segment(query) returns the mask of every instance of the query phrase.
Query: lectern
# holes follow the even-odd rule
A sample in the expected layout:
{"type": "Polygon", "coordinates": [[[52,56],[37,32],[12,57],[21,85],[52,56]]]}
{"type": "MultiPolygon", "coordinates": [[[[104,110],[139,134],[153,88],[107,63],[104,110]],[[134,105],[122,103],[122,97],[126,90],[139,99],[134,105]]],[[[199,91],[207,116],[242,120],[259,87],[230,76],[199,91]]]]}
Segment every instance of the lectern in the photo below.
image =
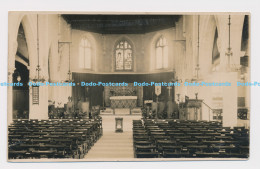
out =
{"type": "Polygon", "coordinates": [[[123,118],[115,118],[115,132],[123,132],[123,118]]]}

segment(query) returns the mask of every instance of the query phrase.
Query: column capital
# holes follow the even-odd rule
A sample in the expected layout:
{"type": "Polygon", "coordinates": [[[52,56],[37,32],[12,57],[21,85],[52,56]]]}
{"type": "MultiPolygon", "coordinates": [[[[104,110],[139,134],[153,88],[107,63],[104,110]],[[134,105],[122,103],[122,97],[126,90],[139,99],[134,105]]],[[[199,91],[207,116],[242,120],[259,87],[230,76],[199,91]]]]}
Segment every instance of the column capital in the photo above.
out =
{"type": "Polygon", "coordinates": [[[8,68],[8,83],[12,83],[13,79],[13,74],[16,68],[15,68],[11,67],[13,68],[8,68]]]}
{"type": "Polygon", "coordinates": [[[15,67],[11,67],[11,69],[9,66],[8,71],[8,75],[12,75],[16,69],[15,67]]]}

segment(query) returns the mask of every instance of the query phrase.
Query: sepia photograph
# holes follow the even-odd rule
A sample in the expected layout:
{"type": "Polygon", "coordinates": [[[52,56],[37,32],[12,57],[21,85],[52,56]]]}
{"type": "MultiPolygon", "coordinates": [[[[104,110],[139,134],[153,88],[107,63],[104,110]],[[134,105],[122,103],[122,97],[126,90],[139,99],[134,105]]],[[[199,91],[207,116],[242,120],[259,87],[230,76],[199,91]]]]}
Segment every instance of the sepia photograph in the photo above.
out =
{"type": "Polygon", "coordinates": [[[8,11],[8,80],[0,84],[7,87],[7,158],[8,162],[97,161],[169,161],[192,160],[248,160],[250,156],[250,86],[260,86],[259,82],[251,82],[250,50],[251,32],[250,12],[205,12],[190,13],[152,12],[148,13],[120,12],[78,12],[8,11]]]}

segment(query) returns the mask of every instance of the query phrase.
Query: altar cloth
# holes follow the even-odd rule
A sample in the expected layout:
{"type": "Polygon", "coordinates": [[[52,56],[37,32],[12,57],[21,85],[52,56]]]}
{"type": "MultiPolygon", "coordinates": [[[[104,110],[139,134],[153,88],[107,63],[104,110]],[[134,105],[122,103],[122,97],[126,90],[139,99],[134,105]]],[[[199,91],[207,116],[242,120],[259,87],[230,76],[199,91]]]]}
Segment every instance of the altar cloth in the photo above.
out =
{"type": "Polygon", "coordinates": [[[110,98],[111,104],[111,108],[129,108],[131,109],[136,107],[137,105],[137,96],[111,96],[110,98]]]}
{"type": "Polygon", "coordinates": [[[137,99],[137,96],[112,96],[111,95],[110,100],[116,100],[114,99],[121,100],[119,99],[124,100],[127,99],[125,100],[132,99],[137,99]]]}

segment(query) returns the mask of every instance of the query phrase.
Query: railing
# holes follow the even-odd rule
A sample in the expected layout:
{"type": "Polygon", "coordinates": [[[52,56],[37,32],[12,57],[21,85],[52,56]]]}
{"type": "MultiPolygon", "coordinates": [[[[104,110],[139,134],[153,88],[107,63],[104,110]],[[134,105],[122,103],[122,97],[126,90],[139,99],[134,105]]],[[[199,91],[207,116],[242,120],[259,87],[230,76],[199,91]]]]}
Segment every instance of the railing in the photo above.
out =
{"type": "Polygon", "coordinates": [[[218,117],[221,117],[221,110],[218,114],[219,109],[215,109],[211,108],[208,104],[203,101],[202,104],[205,105],[206,109],[207,107],[208,115],[208,121],[222,121],[222,118],[219,119],[218,117]],[[214,116],[217,112],[217,119],[214,119],[214,116]]]}
{"type": "MultiPolygon", "coordinates": [[[[213,109],[207,104],[206,104],[203,100],[202,104],[206,106],[208,110],[208,121],[211,121],[211,113],[212,115],[213,116],[213,109]]],[[[202,110],[203,112],[203,107],[202,110]]],[[[213,121],[213,117],[212,118],[213,121]]]]}

